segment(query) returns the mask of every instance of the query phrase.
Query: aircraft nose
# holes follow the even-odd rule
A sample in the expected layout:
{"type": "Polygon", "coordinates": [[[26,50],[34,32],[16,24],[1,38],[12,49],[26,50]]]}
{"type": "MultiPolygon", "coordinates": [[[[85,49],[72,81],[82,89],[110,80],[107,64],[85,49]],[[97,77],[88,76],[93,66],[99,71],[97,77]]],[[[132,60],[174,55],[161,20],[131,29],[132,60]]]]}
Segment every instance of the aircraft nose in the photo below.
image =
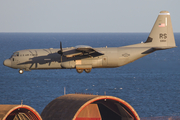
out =
{"type": "Polygon", "coordinates": [[[3,64],[6,66],[11,67],[11,60],[10,59],[6,59],[3,64]]]}

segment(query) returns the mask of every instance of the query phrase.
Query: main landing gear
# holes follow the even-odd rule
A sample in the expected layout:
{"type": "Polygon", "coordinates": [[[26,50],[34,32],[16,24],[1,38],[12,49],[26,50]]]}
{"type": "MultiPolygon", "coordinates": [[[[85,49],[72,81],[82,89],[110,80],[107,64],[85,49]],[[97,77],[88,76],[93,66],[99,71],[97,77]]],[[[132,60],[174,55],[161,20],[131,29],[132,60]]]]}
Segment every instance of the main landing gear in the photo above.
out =
{"type": "Polygon", "coordinates": [[[91,71],[91,69],[77,69],[75,70],[79,73],[82,73],[84,70],[86,73],[90,73],[91,71]]]}

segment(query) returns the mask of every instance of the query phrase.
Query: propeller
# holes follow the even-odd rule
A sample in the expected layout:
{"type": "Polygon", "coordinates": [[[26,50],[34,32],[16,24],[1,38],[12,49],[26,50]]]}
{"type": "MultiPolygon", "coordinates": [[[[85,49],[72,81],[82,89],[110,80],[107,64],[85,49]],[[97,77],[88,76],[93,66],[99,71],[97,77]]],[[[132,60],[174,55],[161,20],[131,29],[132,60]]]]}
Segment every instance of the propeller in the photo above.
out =
{"type": "Polygon", "coordinates": [[[62,47],[62,43],[60,41],[60,51],[59,49],[58,54],[62,55],[61,56],[61,61],[62,63],[62,58],[63,52],[62,47]]]}

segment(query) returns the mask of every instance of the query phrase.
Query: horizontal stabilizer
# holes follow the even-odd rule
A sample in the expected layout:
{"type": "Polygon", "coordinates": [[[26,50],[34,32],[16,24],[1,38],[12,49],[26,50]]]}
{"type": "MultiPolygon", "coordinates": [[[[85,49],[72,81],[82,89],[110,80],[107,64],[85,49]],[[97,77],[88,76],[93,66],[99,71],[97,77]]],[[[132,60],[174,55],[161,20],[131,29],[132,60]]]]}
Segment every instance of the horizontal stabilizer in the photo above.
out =
{"type": "Polygon", "coordinates": [[[148,54],[153,52],[157,50],[153,48],[151,48],[143,52],[141,53],[143,54],[148,54]]]}

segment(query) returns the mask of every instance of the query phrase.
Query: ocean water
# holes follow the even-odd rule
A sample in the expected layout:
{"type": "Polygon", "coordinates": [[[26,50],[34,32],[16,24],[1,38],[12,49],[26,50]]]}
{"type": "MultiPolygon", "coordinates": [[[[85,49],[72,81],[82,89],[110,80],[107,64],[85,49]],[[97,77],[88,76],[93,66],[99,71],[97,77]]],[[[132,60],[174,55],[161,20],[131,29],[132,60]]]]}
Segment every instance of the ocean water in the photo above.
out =
{"type": "MultiPolygon", "coordinates": [[[[61,41],[64,47],[70,47],[78,45],[88,45],[94,47],[116,47],[138,43],[147,39],[149,33],[0,33],[0,104],[21,104],[21,100],[23,100],[23,104],[29,105],[38,111],[40,114],[47,104],[58,97],[64,95],[64,87],[66,87],[66,94],[75,93],[89,93],[103,95],[106,91],[106,95],[117,97],[126,101],[134,108],[140,117],[172,116],[180,116],[180,47],[161,51],[157,51],[134,62],[118,68],[108,68],[92,69],[91,73],[88,74],[84,72],[81,74],[77,73],[75,69],[69,70],[71,69],[39,70],[33,70],[19,74],[17,69],[13,69],[3,66],[3,61],[9,58],[16,51],[24,49],[47,48],[59,48],[59,42],[61,41]]],[[[180,46],[180,33],[175,33],[176,45],[180,46]]]]}

